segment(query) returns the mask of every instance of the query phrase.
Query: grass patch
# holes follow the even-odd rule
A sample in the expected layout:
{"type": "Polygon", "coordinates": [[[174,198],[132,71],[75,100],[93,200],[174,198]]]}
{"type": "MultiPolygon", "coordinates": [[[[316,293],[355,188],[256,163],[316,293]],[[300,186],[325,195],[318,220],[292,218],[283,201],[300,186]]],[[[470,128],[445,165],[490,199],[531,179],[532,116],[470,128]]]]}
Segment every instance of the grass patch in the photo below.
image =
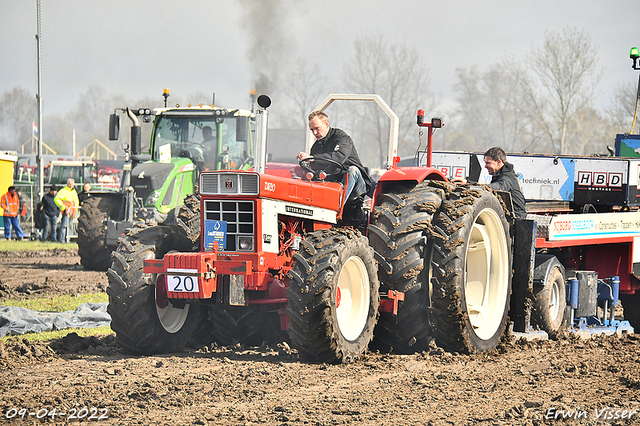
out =
{"type": "Polygon", "coordinates": [[[79,336],[84,337],[96,335],[115,334],[108,325],[103,327],[87,328],[72,328],[48,332],[34,333],[30,333],[22,335],[6,336],[0,338],[0,340],[6,343],[10,343],[16,339],[26,339],[29,341],[46,341],[59,339],[75,331],[79,336]]]}
{"type": "Polygon", "coordinates": [[[1,304],[5,306],[12,306],[21,307],[36,311],[45,312],[62,312],[76,309],[83,303],[108,303],[108,295],[105,293],[88,293],[77,295],[56,295],[48,297],[38,297],[26,299],[5,299],[1,304]]]}
{"type": "Polygon", "coordinates": [[[29,251],[52,250],[56,248],[70,250],[78,250],[78,245],[74,242],[66,243],[40,242],[39,240],[35,241],[16,241],[1,239],[0,242],[0,251],[29,251]]]}

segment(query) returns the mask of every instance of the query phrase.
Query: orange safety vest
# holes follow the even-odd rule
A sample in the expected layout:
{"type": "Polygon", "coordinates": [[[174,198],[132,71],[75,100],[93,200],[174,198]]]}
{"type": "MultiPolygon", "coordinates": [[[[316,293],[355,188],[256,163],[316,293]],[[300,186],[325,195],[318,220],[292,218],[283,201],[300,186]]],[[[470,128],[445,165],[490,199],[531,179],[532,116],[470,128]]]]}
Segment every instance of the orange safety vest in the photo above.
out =
{"type": "Polygon", "coordinates": [[[14,193],[13,196],[8,192],[2,196],[0,203],[0,207],[4,208],[4,216],[15,217],[18,215],[19,205],[19,199],[18,195],[14,193]]]}

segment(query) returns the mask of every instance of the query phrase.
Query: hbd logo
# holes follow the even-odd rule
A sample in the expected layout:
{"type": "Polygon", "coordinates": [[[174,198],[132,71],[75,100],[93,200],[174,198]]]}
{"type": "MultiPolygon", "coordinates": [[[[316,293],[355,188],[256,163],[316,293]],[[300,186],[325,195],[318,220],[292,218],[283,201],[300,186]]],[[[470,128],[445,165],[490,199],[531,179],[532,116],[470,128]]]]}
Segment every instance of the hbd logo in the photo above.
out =
{"type": "Polygon", "coordinates": [[[592,172],[578,171],[578,181],[577,183],[579,187],[607,188],[622,189],[622,173],[614,172],[592,172]]]}

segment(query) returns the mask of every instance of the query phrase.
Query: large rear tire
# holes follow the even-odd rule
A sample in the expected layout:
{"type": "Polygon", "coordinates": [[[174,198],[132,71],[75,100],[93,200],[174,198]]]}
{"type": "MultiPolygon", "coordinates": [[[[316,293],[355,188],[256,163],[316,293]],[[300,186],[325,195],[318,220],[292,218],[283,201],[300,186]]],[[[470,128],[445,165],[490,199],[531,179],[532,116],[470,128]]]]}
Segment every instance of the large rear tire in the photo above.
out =
{"type": "Polygon", "coordinates": [[[81,263],[85,269],[97,271],[107,271],[111,263],[111,257],[112,249],[106,245],[107,221],[117,199],[95,195],[86,199],[81,206],[79,211],[78,226],[78,252],[81,263]]]}
{"type": "Polygon", "coordinates": [[[436,343],[447,350],[462,352],[484,352],[495,349],[506,329],[511,290],[511,242],[508,225],[503,208],[496,195],[484,187],[452,186],[435,222],[434,249],[432,263],[433,287],[431,316],[436,343]]]}
{"type": "Polygon", "coordinates": [[[140,354],[168,353],[181,351],[189,340],[201,318],[199,305],[174,302],[162,297],[156,289],[158,274],[143,273],[143,259],[160,259],[172,249],[180,249],[176,245],[176,239],[172,237],[171,227],[165,226],[149,226],[140,224],[127,231],[125,236],[120,239],[118,248],[114,254],[112,266],[108,271],[109,283],[107,290],[109,297],[109,304],[107,310],[111,317],[111,327],[116,334],[116,343],[128,352],[140,354]]]}
{"type": "Polygon", "coordinates": [[[393,268],[391,274],[379,267],[380,292],[384,295],[390,290],[395,290],[405,293],[405,300],[399,304],[397,316],[386,312],[381,312],[376,329],[372,348],[400,353],[409,353],[425,350],[432,339],[428,315],[430,291],[429,281],[430,277],[431,242],[431,232],[433,216],[440,206],[444,197],[444,191],[437,187],[437,183],[430,184],[427,182],[419,184],[400,184],[381,194],[371,216],[368,235],[372,246],[393,268]]]}
{"type": "Polygon", "coordinates": [[[379,299],[379,288],[373,251],[369,246],[367,239],[356,230],[349,228],[334,228],[310,233],[301,243],[300,250],[295,254],[293,267],[288,275],[289,279],[287,312],[289,319],[289,335],[293,345],[304,358],[312,361],[333,363],[352,361],[365,352],[372,338],[378,315],[379,299]]]}

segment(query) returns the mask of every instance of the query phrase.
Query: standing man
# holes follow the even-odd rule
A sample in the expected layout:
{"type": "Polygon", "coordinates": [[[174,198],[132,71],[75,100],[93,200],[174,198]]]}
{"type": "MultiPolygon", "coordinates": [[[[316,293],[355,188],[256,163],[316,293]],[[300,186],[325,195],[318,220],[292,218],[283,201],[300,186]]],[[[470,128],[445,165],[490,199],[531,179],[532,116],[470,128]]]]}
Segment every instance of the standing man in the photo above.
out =
{"type": "Polygon", "coordinates": [[[41,204],[45,221],[41,241],[46,242],[49,235],[49,241],[56,242],[56,234],[57,220],[60,213],[60,209],[55,202],[55,198],[57,191],[57,187],[52,184],[48,193],[43,196],[41,204]],[[50,235],[49,233],[49,229],[51,229],[50,235]]]}
{"type": "Polygon", "coordinates": [[[69,178],[66,186],[59,190],[54,199],[56,205],[60,208],[62,215],[60,235],[58,237],[58,242],[68,242],[69,237],[68,233],[68,229],[70,217],[75,218],[79,202],[78,195],[74,187],[75,183],[74,179],[69,178]]]}
{"type": "MultiPolygon", "coordinates": [[[[335,167],[326,167],[324,171],[328,173],[327,181],[340,182],[344,185],[346,179],[347,183],[343,216],[343,220],[353,223],[357,228],[365,219],[362,207],[365,195],[371,190],[372,180],[360,160],[351,137],[341,129],[331,128],[327,114],[321,111],[314,111],[308,117],[309,127],[316,139],[309,154],[301,151],[296,158],[300,160],[307,158],[332,160],[342,165],[343,170],[335,170],[335,167]]],[[[314,168],[314,162],[310,161],[310,166],[314,168]]],[[[319,162],[323,167],[328,165],[319,162]]]]}
{"type": "Polygon", "coordinates": [[[7,193],[2,196],[0,200],[0,206],[4,211],[3,215],[4,223],[4,231],[6,240],[10,240],[11,236],[11,228],[14,227],[16,234],[17,240],[21,240],[25,237],[20,226],[18,217],[20,202],[19,197],[14,186],[10,186],[7,193]]]}
{"type": "MultiPolygon", "coordinates": [[[[519,218],[526,219],[525,197],[521,191],[518,178],[514,170],[514,166],[508,162],[506,154],[502,148],[498,147],[493,147],[484,153],[485,167],[492,177],[490,187],[495,190],[509,192],[511,196],[515,216],[519,218]]],[[[466,183],[465,179],[457,178],[452,181],[458,183],[466,183]]]]}
{"type": "Polygon", "coordinates": [[[91,186],[89,182],[85,182],[82,190],[78,195],[80,205],[87,199],[91,196],[90,195],[91,186]]]}

